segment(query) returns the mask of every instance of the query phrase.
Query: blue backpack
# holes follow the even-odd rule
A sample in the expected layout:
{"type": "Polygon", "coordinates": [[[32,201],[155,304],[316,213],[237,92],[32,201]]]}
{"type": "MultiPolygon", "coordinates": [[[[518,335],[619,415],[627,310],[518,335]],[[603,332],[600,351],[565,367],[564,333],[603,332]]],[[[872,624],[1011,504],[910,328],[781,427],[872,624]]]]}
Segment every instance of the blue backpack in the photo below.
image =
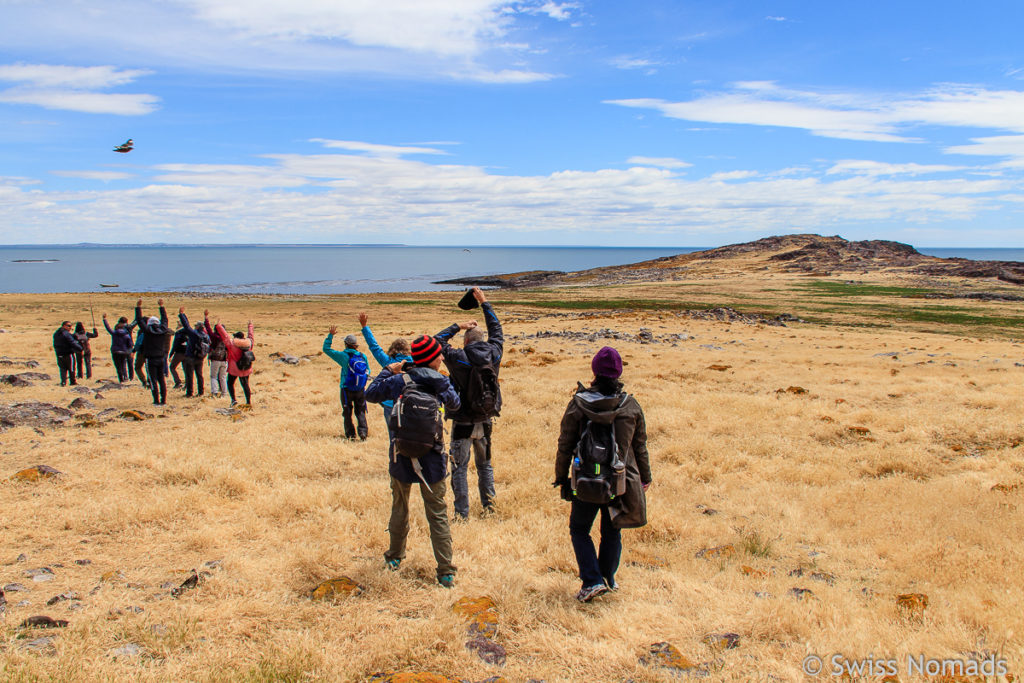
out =
{"type": "Polygon", "coordinates": [[[345,377],[344,388],[350,390],[362,390],[368,381],[369,373],[369,368],[365,357],[361,354],[354,354],[348,354],[348,371],[345,377]]]}

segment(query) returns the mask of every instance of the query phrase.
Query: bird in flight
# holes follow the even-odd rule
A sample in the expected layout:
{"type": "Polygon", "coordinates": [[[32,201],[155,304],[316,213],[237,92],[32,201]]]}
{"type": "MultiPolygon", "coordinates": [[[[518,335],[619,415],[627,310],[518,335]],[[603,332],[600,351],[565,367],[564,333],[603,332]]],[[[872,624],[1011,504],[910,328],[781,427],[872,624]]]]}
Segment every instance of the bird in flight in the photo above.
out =
{"type": "Polygon", "coordinates": [[[129,138],[126,142],[113,148],[113,151],[120,153],[127,153],[133,150],[133,140],[129,138]]]}

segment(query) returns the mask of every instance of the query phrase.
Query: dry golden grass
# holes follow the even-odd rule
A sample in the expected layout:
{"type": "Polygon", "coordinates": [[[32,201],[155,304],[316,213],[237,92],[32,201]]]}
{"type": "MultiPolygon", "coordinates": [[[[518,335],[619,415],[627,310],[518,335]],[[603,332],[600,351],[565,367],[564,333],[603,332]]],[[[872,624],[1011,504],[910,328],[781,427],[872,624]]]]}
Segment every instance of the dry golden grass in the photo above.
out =
{"type": "MultiPolygon", "coordinates": [[[[637,662],[653,642],[668,641],[717,680],[800,680],[804,655],[963,657],[968,652],[998,651],[1020,673],[1024,606],[1022,483],[1021,344],[1003,337],[800,324],[772,327],[697,321],[653,311],[575,314],[508,303],[498,308],[508,339],[502,376],[506,407],[493,432],[499,515],[481,520],[476,499],[470,523],[453,527],[459,583],[449,592],[433,584],[433,560],[422,513],[412,515],[409,556],[398,574],[383,569],[390,502],[382,412],[370,406],[370,438],[364,444],[342,441],[337,366],[318,352],[328,325],[356,333],[356,313],[366,310],[379,341],[436,330],[465,317],[442,294],[390,296],[166,298],[195,317],[208,306],[233,330],[252,317],[258,342],[253,411],[237,422],[213,411],[227,401],[191,401],[172,391],[166,408],[151,407],[148,391],[135,384],[93,403],[159,415],[140,422],[111,419],[99,427],[13,428],[0,434],[0,584],[23,582],[29,592],[9,592],[7,615],[0,619],[0,678],[7,680],[273,681],[364,680],[376,671],[430,671],[475,682],[498,674],[511,681],[665,681],[672,675],[637,662]],[[577,380],[589,379],[589,358],[605,342],[617,347],[627,363],[623,378],[646,411],[655,483],[649,493],[650,525],[625,533],[620,592],[583,607],[572,598],[578,584],[567,528],[568,509],[550,486],[558,422],[577,380]],[[464,647],[467,623],[451,609],[459,598],[486,596],[496,603],[499,642],[509,653],[503,670],[484,663],[464,647]],[[543,330],[636,332],[641,325],[658,334],[687,333],[679,344],[521,337],[543,330]],[[307,597],[320,581],[341,576],[357,580],[365,592],[330,604],[307,597]],[[56,467],[64,476],[33,483],[10,481],[9,475],[38,463],[56,467]],[[17,625],[36,613],[69,620],[67,629],[24,632],[17,625]],[[174,598],[169,591],[207,561],[221,561],[198,587],[174,598]],[[720,651],[702,638],[727,631],[741,635],[738,648],[720,651]],[[51,656],[21,649],[25,640],[56,634],[51,656]],[[898,608],[897,594],[927,594],[923,613],[898,608]],[[35,584],[23,570],[58,564],[53,581],[35,584]],[[315,359],[295,367],[272,362],[275,350],[315,359]],[[698,560],[698,550],[730,543],[733,556],[698,560]],[[46,600],[71,589],[81,595],[79,610],[46,600]],[[132,642],[145,648],[142,656],[114,657],[109,653],[132,642]],[[797,601],[789,591],[808,587],[815,595],[797,601]]],[[[49,337],[61,319],[89,321],[85,295],[0,295],[0,356],[37,359],[56,378],[49,337]]],[[[676,284],[577,291],[494,293],[493,299],[650,297],[676,284]]],[[[763,294],[761,280],[707,281],[697,295],[711,299],[726,290],[783,308],[786,294],[763,294]]],[[[50,382],[27,388],[0,387],[0,404],[39,399],[66,407],[76,396],[50,382]]],[[[128,314],[132,295],[94,296],[97,313],[128,314]]],[[[97,378],[113,378],[104,332],[93,344],[97,378]]],[[[1015,304],[984,305],[1011,315],[1015,304]]]]}

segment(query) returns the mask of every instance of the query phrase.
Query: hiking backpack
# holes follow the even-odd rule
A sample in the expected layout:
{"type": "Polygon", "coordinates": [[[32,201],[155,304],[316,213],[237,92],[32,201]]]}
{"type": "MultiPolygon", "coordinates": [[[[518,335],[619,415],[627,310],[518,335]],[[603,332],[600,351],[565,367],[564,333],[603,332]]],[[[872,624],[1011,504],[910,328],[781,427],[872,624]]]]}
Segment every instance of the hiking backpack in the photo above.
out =
{"type": "Polygon", "coordinates": [[[467,383],[462,398],[463,403],[467,411],[475,417],[484,418],[496,417],[500,414],[501,396],[496,367],[490,363],[481,365],[471,365],[467,383]]]}
{"type": "Polygon", "coordinates": [[[210,342],[207,338],[207,340],[200,340],[198,347],[198,353],[196,357],[201,359],[206,357],[209,354],[211,346],[210,342]]]}
{"type": "Polygon", "coordinates": [[[401,395],[395,401],[389,421],[392,433],[395,452],[406,457],[414,460],[431,452],[438,441],[443,438],[443,426],[439,399],[415,383],[408,375],[404,375],[406,385],[401,395]]]}
{"type": "Polygon", "coordinates": [[[240,371],[244,371],[250,369],[255,359],[255,355],[251,349],[247,349],[242,352],[240,357],[236,362],[236,366],[240,371]]]}
{"type": "Polygon", "coordinates": [[[615,435],[614,423],[605,424],[587,420],[575,448],[571,471],[571,484],[574,498],[584,502],[599,504],[610,504],[616,497],[624,494],[626,486],[625,465],[619,456],[615,435]]]}
{"type": "Polygon", "coordinates": [[[362,390],[367,382],[369,375],[369,368],[365,356],[354,354],[348,354],[347,374],[345,375],[344,388],[348,390],[362,390]]]}

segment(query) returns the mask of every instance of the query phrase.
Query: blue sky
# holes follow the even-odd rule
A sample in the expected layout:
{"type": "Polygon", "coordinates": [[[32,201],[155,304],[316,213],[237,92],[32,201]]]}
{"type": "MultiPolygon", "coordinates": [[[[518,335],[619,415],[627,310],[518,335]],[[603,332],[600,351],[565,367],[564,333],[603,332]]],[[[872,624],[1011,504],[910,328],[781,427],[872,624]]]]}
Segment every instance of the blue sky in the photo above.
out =
{"type": "Polygon", "coordinates": [[[838,234],[851,239],[894,239],[920,246],[1024,247],[1024,52],[1019,35],[1024,9],[1020,0],[900,2],[773,2],[485,0],[134,0],[0,0],[0,243],[130,242],[241,243],[576,244],[630,246],[713,246],[791,232],[838,234]],[[111,151],[128,137],[137,145],[129,155],[111,151]]]}

